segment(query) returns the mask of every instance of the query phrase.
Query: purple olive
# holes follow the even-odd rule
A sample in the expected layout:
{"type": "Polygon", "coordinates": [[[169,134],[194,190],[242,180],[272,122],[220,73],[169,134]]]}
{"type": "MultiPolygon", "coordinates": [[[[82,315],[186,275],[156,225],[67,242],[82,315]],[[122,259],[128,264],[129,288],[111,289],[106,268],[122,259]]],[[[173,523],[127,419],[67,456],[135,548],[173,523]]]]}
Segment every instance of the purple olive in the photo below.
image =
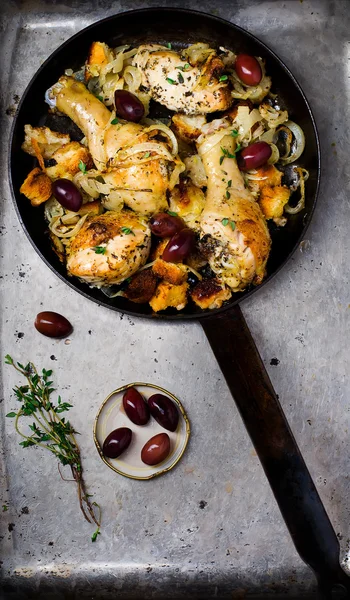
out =
{"type": "Polygon", "coordinates": [[[185,228],[185,224],[183,220],[178,216],[174,216],[164,212],[160,212],[151,217],[150,222],[150,227],[153,234],[161,238],[170,237],[179,232],[185,228]]]}
{"type": "Polygon", "coordinates": [[[251,169],[256,169],[262,166],[267,162],[270,157],[272,153],[271,147],[268,143],[261,141],[253,144],[243,149],[238,155],[237,160],[238,166],[241,171],[247,171],[251,169]]]}
{"type": "Polygon", "coordinates": [[[123,119],[134,122],[139,122],[144,115],[144,107],[142,103],[137,96],[126,90],[120,89],[116,90],[114,95],[115,105],[116,114],[123,119]]]}
{"type": "Polygon", "coordinates": [[[70,322],[63,316],[58,313],[50,311],[44,311],[37,314],[34,325],[38,332],[48,337],[57,338],[66,337],[72,332],[73,328],[70,322]]]}
{"type": "Polygon", "coordinates": [[[148,404],[151,414],[159,424],[164,428],[172,432],[176,430],[178,423],[179,419],[179,415],[178,410],[176,406],[167,396],[160,394],[154,394],[148,399],[148,404]]]}
{"type": "Polygon", "coordinates": [[[60,178],[53,182],[53,194],[59,203],[65,208],[71,211],[76,212],[81,208],[83,200],[82,196],[80,192],[73,182],[68,179],[64,178],[60,178]]]}
{"type": "Polygon", "coordinates": [[[111,432],[104,441],[102,451],[104,455],[109,458],[116,458],[120,456],[129,446],[132,438],[132,430],[126,427],[121,427],[111,432]]]}
{"type": "Polygon", "coordinates": [[[174,235],[169,241],[163,252],[162,259],[167,262],[171,262],[175,263],[182,262],[191,252],[194,247],[195,243],[195,235],[193,231],[188,228],[184,228],[179,232],[174,235]]]}
{"type": "Polygon", "coordinates": [[[262,72],[261,67],[257,59],[251,55],[243,54],[239,54],[236,59],[235,64],[235,70],[238,76],[245,85],[251,86],[255,86],[259,84],[262,78],[262,72]]]}
{"type": "Polygon", "coordinates": [[[168,455],[170,451],[170,440],[169,436],[165,433],[161,433],[154,436],[146,443],[142,449],[141,454],[141,460],[146,464],[151,466],[156,465],[163,461],[168,455]]]}
{"type": "Polygon", "coordinates": [[[123,398],[123,405],[125,412],[128,417],[134,424],[139,425],[144,425],[148,423],[150,417],[150,413],[149,408],[142,396],[135,388],[131,387],[124,393],[123,398]]]}

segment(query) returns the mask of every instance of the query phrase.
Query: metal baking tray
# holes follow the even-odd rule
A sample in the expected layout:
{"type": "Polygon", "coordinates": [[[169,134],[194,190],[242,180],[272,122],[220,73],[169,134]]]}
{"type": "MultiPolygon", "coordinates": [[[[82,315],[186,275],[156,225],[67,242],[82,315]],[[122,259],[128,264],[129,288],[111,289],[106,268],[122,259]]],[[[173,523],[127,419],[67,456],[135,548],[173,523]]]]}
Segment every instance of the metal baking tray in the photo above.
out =
{"type": "MultiPolygon", "coordinates": [[[[1,596],[5,600],[38,600],[130,598],[314,598],[316,586],[311,572],[298,557],[221,373],[199,325],[137,322],[92,304],[59,281],[34,252],[19,226],[12,204],[6,173],[9,132],[18,101],[33,74],[53,50],[83,27],[119,11],[158,5],[154,2],[73,1],[67,5],[33,0],[25,3],[8,0],[1,6],[1,208],[1,355],[9,353],[22,362],[30,359],[40,367],[53,368],[56,386],[74,406],[70,417],[79,432],[87,485],[103,509],[102,534],[91,544],[92,529],[80,517],[73,486],[60,480],[54,460],[37,450],[21,450],[10,420],[1,419],[1,503],[1,596]],[[110,391],[135,379],[153,382],[172,391],[184,404],[192,424],[192,438],[183,459],[171,473],[150,482],[128,480],[110,472],[100,460],[93,443],[92,426],[97,409],[110,391]],[[41,338],[33,328],[34,316],[43,308],[64,313],[76,326],[69,342],[41,338]]],[[[350,175],[346,149],[346,125],[349,121],[349,17],[347,1],[312,0],[279,2],[238,0],[234,2],[194,2],[189,6],[228,19],[262,39],[284,60],[301,83],[315,113],[323,148],[323,184],[316,214],[299,252],[265,291],[244,302],[243,309],[280,400],[341,542],[343,567],[349,567],[349,400],[350,396],[348,343],[350,290],[347,255],[349,250],[347,183],[350,175]]],[[[19,381],[13,372],[1,364],[0,409],[2,416],[15,407],[12,389],[19,381]]],[[[182,1],[161,4],[183,7],[182,1]]]]}

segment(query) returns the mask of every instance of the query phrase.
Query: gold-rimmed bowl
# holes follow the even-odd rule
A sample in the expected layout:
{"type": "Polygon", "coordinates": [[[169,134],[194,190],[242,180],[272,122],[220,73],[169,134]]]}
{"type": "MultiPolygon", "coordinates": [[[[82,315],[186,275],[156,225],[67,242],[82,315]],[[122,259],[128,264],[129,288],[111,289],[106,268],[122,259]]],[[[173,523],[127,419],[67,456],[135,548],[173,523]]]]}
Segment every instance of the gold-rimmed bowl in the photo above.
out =
{"type": "Polygon", "coordinates": [[[186,448],[190,435],[190,425],[188,417],[180,400],[167,390],[156,385],[142,382],[134,382],[125,385],[111,392],[103,402],[95,418],[93,432],[95,444],[101,458],[106,465],[117,473],[126,477],[139,480],[147,480],[163,474],[169,471],[179,462],[186,448]],[[160,393],[166,396],[177,405],[179,412],[179,422],[176,431],[171,432],[161,427],[152,416],[145,426],[136,425],[130,421],[123,408],[123,396],[126,390],[131,387],[135,387],[146,400],[155,393],[160,393]],[[170,453],[164,461],[154,466],[145,465],[141,460],[141,451],[145,443],[151,438],[159,433],[168,433],[170,440],[170,453]],[[131,429],[133,434],[130,446],[120,457],[113,459],[104,456],[102,449],[104,440],[111,432],[120,427],[127,427],[131,429]]]}

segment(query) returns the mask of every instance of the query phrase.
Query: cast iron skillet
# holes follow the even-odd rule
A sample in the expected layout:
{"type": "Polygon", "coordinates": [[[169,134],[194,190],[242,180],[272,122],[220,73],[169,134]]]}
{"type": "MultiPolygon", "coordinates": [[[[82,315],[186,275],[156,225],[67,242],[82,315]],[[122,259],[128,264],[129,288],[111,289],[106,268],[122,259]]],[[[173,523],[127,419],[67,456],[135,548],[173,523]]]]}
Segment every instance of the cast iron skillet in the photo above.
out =
{"type": "MultiPolygon", "coordinates": [[[[44,93],[67,68],[78,69],[84,63],[90,45],[94,40],[104,41],[113,47],[127,43],[135,45],[149,41],[172,44],[174,49],[198,41],[208,42],[213,47],[225,46],[230,49],[260,56],[266,59],[268,72],[272,76],[274,89],[279,95],[293,119],[304,129],[307,143],[301,162],[310,172],[307,188],[305,211],[290,217],[285,228],[271,228],[273,242],[266,282],[274,276],[292,254],[304,235],[311,218],[318,191],[320,167],[319,141],[312,113],[301,88],[289,70],[271,50],[249,33],[224,20],[198,12],[174,9],[149,9],[126,12],[107,18],[79,32],[56,50],[42,66],[31,81],[21,101],[12,131],[10,162],[10,177],[17,214],[31,243],[48,266],[66,283],[86,297],[109,308],[136,316],[171,319],[199,319],[226,379],[267,476],[281,511],[299,554],[316,574],[321,598],[331,598],[334,586],[340,585],[350,598],[350,582],[339,563],[339,543],[288,424],[238,304],[240,300],[261,289],[265,284],[235,295],[227,305],[218,310],[204,312],[189,305],[179,315],[172,312],[153,315],[149,306],[136,305],[123,298],[108,299],[103,293],[67,276],[65,268],[59,261],[51,248],[44,221],[42,207],[34,210],[19,192],[20,186],[33,165],[31,157],[21,151],[24,124],[40,125],[46,123],[55,129],[55,123],[48,123],[44,93]]],[[[67,120],[63,119],[63,129],[67,126],[67,120]]]]}

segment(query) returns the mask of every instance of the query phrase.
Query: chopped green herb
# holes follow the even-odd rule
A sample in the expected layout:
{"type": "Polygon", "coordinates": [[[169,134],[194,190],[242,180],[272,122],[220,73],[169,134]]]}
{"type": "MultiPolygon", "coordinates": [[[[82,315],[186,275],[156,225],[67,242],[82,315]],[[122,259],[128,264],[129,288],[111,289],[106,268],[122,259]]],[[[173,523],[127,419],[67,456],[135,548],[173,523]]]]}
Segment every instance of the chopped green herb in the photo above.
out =
{"type": "Polygon", "coordinates": [[[185,65],[181,66],[181,65],[176,67],[176,69],[178,69],[183,72],[189,69],[190,68],[190,64],[189,63],[185,63],[185,65]]]}
{"type": "Polygon", "coordinates": [[[225,194],[226,198],[229,199],[230,197],[230,192],[227,190],[225,194]]]}
{"type": "Polygon", "coordinates": [[[238,144],[234,152],[235,153],[231,153],[225,148],[221,147],[222,155],[220,158],[220,164],[222,164],[223,160],[225,157],[230,158],[236,158],[236,154],[241,148],[242,147],[241,144],[238,144]]]}
{"type": "Polygon", "coordinates": [[[102,102],[103,102],[103,97],[100,95],[95,96],[102,102]]]}
{"type": "Polygon", "coordinates": [[[231,131],[230,135],[233,137],[237,137],[238,135],[238,130],[235,129],[231,131]]]}
{"type": "Polygon", "coordinates": [[[167,76],[166,80],[169,84],[176,85],[178,85],[178,83],[172,79],[168,77],[167,76]]]}
{"type": "Polygon", "coordinates": [[[170,42],[165,45],[169,48],[167,49],[172,49],[172,46],[170,42]]]}
{"type": "Polygon", "coordinates": [[[91,538],[91,541],[94,542],[96,541],[98,535],[100,535],[100,529],[98,526],[96,530],[93,534],[91,538]]]}
{"type": "Polygon", "coordinates": [[[80,159],[80,161],[78,165],[79,169],[81,170],[83,174],[85,174],[87,169],[86,168],[86,164],[82,161],[80,159]]]}
{"type": "Polygon", "coordinates": [[[177,216],[179,215],[175,212],[168,210],[167,213],[171,216],[177,216]]]}
{"type": "Polygon", "coordinates": [[[146,152],[143,156],[143,158],[149,158],[150,156],[150,152],[146,152]]]}
{"type": "Polygon", "coordinates": [[[8,506],[4,504],[2,506],[2,511],[4,512],[8,511],[8,506]]]}
{"type": "Polygon", "coordinates": [[[106,252],[106,247],[101,246],[97,246],[92,249],[94,250],[96,254],[105,254],[106,252]]]}
{"type": "Polygon", "coordinates": [[[6,414],[6,417],[11,418],[13,418],[17,416],[17,413],[13,412],[9,412],[11,413],[6,414]]]}
{"type": "Polygon", "coordinates": [[[131,228],[125,227],[121,227],[121,231],[126,235],[127,235],[131,234],[135,236],[135,235],[131,228]]]}
{"type": "Polygon", "coordinates": [[[230,221],[230,225],[233,232],[234,231],[236,227],[236,225],[234,221],[230,221]]]}
{"type": "Polygon", "coordinates": [[[224,226],[227,226],[229,222],[229,219],[227,218],[223,218],[225,219],[221,219],[223,220],[221,221],[224,226]]]}
{"type": "Polygon", "coordinates": [[[180,84],[184,83],[184,79],[180,71],[178,74],[178,79],[179,83],[182,83],[180,84]]]}
{"type": "Polygon", "coordinates": [[[113,125],[117,124],[119,123],[119,119],[117,117],[115,118],[111,121],[112,126],[113,125]]]}
{"type": "Polygon", "coordinates": [[[231,187],[232,183],[232,180],[229,180],[227,186],[227,187],[231,187]]]}
{"type": "Polygon", "coordinates": [[[228,75],[223,75],[221,76],[220,76],[219,80],[220,82],[225,81],[228,79],[228,75]]]}
{"type": "MultiPolygon", "coordinates": [[[[38,446],[51,452],[61,464],[70,467],[72,480],[76,483],[80,508],[87,522],[94,522],[99,530],[101,519],[100,507],[95,503],[91,503],[87,496],[81,461],[80,449],[76,440],[77,432],[72,425],[69,420],[59,414],[70,409],[72,405],[58,397],[56,405],[52,398],[52,394],[55,390],[51,380],[52,370],[42,369],[41,374],[36,368],[34,364],[29,361],[25,366],[18,362],[16,364],[8,354],[5,358],[6,363],[12,365],[15,370],[26,379],[26,384],[14,387],[15,398],[20,404],[14,424],[15,430],[23,440],[20,444],[23,448],[38,446]],[[26,421],[25,417],[30,417],[32,422],[27,423],[27,429],[20,427],[20,423],[26,421]],[[93,508],[97,506],[97,511],[93,508]]],[[[7,510],[7,506],[3,504],[3,511],[7,510]]],[[[31,460],[35,460],[34,454],[31,460]]]]}

